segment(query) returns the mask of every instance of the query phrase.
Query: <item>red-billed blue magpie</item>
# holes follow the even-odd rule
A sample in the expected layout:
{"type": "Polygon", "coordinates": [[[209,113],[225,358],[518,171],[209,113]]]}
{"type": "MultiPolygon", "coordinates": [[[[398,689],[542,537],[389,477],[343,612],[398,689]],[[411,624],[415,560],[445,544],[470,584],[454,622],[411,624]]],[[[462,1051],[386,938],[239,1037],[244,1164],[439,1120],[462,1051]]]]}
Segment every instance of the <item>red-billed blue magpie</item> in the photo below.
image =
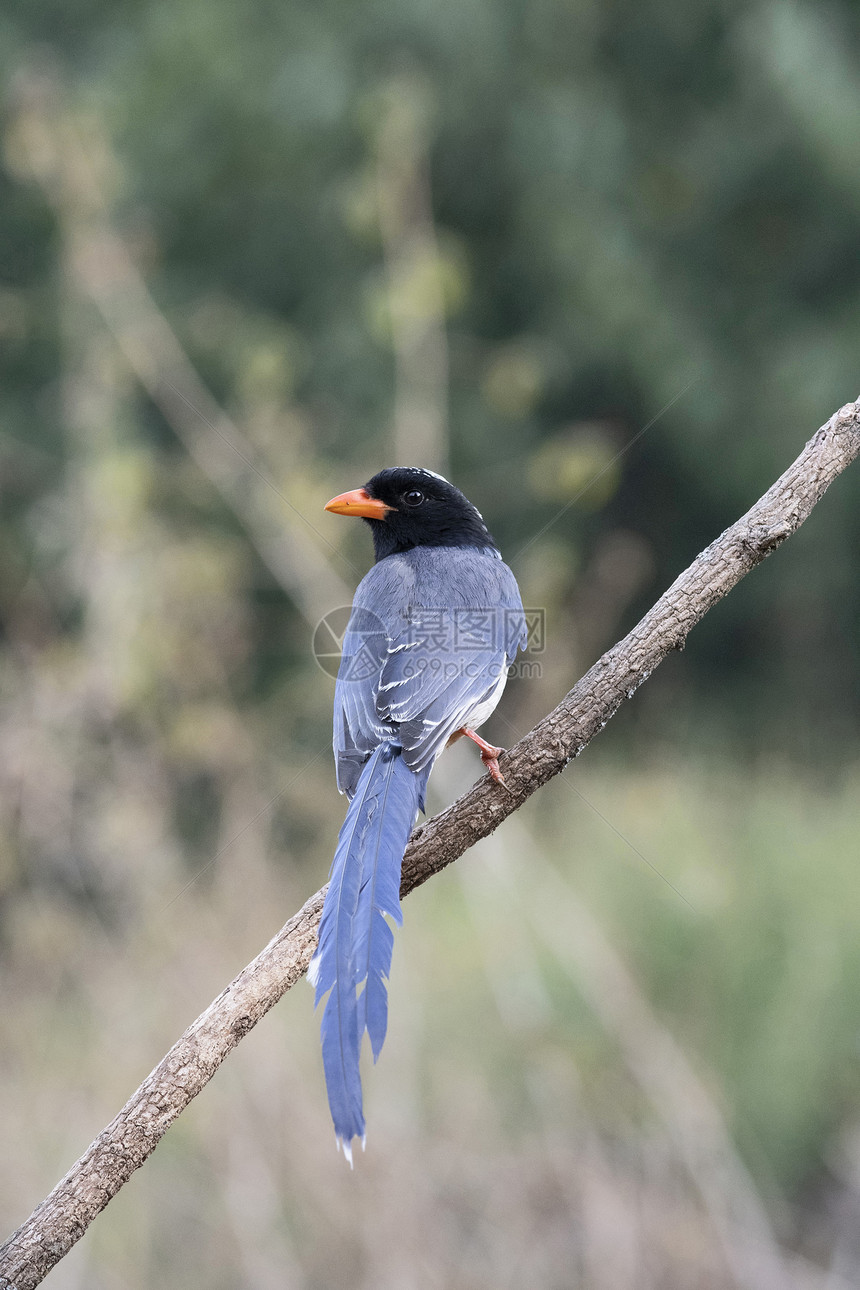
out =
{"type": "Polygon", "coordinates": [[[385,916],[402,924],[399,895],[403,854],[419,810],[423,810],[426,785],[434,761],[449,742],[463,734],[476,742],[492,779],[501,784],[497,749],[474,733],[496,708],[517,650],[526,645],[526,623],[516,579],[502,558],[479,512],[456,487],[435,473],[417,468],[381,470],[362,488],[334,497],[325,510],[364,518],[371,528],[376,562],[357,588],[345,637],[334,702],[334,750],[338,788],[351,799],[333,860],[320,926],[319,943],[308,972],[317,1004],[328,994],[321,1027],[324,1070],[337,1141],[352,1164],[352,1138],[366,1138],[358,1057],[365,1029],[377,1060],[387,1028],[387,990],[394,936],[385,916]]]}

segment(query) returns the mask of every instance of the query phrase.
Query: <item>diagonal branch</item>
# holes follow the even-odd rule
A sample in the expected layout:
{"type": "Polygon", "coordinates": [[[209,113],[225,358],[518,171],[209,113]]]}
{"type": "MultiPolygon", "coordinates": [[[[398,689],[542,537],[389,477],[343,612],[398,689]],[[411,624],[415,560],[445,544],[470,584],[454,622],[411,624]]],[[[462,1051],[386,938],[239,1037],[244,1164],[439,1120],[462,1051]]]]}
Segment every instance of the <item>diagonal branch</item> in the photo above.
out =
{"type": "MultiPolygon", "coordinates": [[[[847,404],[816,433],[793,464],[753,507],[694,560],[629,634],[602,657],[553,710],[502,758],[508,792],[483,778],[448,809],[414,832],[404,859],[402,892],[406,894],[449,864],[491,831],[583,750],[670,651],[682,648],[692,627],[753,568],[800,527],[830,484],[860,453],[860,404],[847,404]]],[[[90,1223],[151,1153],[167,1129],[205,1085],[230,1051],[305,971],[314,950],[324,888],[309,899],[277,935],[192,1024],[65,1177],[0,1249],[0,1290],[32,1290],[84,1233],[90,1223]]]]}

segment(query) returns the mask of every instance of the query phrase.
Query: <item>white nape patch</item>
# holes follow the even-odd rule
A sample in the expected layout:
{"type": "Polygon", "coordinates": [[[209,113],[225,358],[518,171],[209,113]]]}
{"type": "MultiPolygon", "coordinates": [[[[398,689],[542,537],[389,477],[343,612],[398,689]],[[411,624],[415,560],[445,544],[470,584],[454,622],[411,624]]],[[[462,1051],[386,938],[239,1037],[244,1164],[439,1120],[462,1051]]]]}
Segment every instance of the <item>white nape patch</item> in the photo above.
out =
{"type": "Polygon", "coordinates": [[[450,481],[440,474],[427,468],[412,466],[395,467],[394,469],[409,471],[433,478],[450,485],[450,481]]]}
{"type": "Polygon", "coordinates": [[[317,952],[312,959],[307,970],[307,981],[313,988],[317,987],[320,969],[320,957],[317,952]]]}

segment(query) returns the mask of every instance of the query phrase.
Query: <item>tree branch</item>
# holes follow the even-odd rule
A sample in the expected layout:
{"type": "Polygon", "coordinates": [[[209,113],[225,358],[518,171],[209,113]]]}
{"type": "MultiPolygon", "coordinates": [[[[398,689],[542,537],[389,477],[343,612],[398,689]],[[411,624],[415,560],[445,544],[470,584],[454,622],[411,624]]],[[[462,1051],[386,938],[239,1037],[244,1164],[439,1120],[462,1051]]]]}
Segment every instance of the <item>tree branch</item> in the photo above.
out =
{"type": "MultiPolygon", "coordinates": [[[[692,627],[753,568],[801,526],[829,485],[860,453],[860,404],[844,406],[814,435],[795,462],[743,517],[700,554],[629,634],[602,657],[557,706],[501,759],[508,792],[483,778],[449,808],[414,832],[404,858],[402,893],[407,894],[488,834],[585,748],[670,651],[682,648],[692,627]]],[[[314,951],[324,889],[311,897],[276,936],[193,1023],[64,1178],[0,1249],[0,1290],[29,1290],[40,1283],[155,1147],[167,1129],[206,1084],[225,1057],[305,971],[314,951]]]]}

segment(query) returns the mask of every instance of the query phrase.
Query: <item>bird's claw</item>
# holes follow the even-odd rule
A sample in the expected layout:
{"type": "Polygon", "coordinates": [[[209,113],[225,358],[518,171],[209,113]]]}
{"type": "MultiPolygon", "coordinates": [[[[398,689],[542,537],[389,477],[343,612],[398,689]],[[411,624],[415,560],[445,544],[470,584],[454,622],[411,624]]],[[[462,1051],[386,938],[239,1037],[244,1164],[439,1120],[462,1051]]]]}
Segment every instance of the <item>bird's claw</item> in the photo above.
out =
{"type": "Polygon", "coordinates": [[[492,751],[481,751],[481,758],[491,779],[497,784],[505,786],[505,780],[499,766],[498,757],[503,750],[501,749],[495,749],[492,751]]]}
{"type": "Polygon", "coordinates": [[[491,779],[497,784],[505,788],[510,792],[499,767],[498,759],[504,749],[490,744],[479,736],[469,727],[463,726],[456,732],[454,738],[464,735],[474,742],[480,750],[481,758],[491,779]]]}

